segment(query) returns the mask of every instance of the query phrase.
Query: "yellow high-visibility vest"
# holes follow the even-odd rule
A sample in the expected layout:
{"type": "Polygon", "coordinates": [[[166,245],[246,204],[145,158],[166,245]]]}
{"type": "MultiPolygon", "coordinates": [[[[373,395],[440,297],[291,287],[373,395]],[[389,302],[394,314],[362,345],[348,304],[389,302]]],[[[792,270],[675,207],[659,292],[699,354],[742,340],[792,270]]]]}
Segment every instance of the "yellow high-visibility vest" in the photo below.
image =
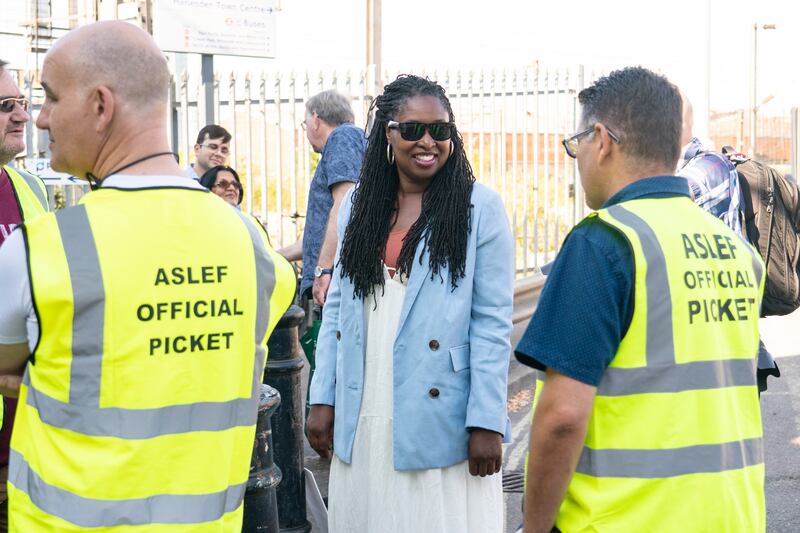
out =
{"type": "MultiPolygon", "coordinates": [[[[47,212],[49,209],[46,189],[41,179],[23,170],[19,170],[5,164],[3,167],[9,177],[13,192],[18,204],[22,220],[25,221],[30,220],[37,216],[47,212]]],[[[0,396],[0,427],[2,427],[4,416],[4,402],[0,396]]]]}
{"type": "Polygon", "coordinates": [[[635,263],[634,308],[631,324],[598,388],[584,448],[556,519],[557,528],[568,533],[637,531],[758,533],[765,531],[764,470],[761,417],[756,380],[759,311],[763,286],[763,263],[755,250],[717,219],[701,209],[686,197],[629,200],[591,214],[616,229],[629,241],[635,263]]]}
{"type": "Polygon", "coordinates": [[[3,167],[10,179],[15,196],[18,201],[23,221],[27,221],[49,210],[48,203],[48,198],[46,188],[41,179],[25,171],[7,165],[3,167]]]}
{"type": "Polygon", "coordinates": [[[207,191],[172,187],[131,190],[99,189],[85,196],[78,206],[40,217],[24,226],[33,298],[42,332],[23,379],[12,440],[8,488],[10,531],[43,531],[206,532],[241,531],[242,506],[254,439],[258,388],[264,372],[267,338],[294,297],[295,283],[292,267],[266,244],[266,239],[250,220],[207,191]]]}

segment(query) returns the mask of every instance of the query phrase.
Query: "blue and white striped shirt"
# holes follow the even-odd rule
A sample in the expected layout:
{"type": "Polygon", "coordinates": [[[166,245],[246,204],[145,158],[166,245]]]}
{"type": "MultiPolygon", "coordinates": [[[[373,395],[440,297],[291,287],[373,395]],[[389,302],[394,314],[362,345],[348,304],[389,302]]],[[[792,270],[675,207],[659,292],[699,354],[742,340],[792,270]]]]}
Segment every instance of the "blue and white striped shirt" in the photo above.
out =
{"type": "Polygon", "coordinates": [[[683,162],[676,174],[687,179],[690,191],[694,200],[700,207],[720,219],[739,235],[743,237],[742,223],[744,204],[742,200],[738,174],[734,165],[726,156],[720,153],[706,150],[697,138],[693,138],[684,151],[683,162]]]}

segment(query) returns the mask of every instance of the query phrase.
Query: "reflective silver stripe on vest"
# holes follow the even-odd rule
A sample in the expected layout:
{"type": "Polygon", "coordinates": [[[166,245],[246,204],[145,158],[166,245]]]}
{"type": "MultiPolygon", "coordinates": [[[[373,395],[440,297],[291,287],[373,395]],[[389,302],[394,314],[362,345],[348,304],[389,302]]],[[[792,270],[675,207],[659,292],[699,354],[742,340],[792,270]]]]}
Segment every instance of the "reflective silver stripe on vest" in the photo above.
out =
{"type": "Polygon", "coordinates": [[[80,205],[57,213],[57,219],[65,251],[73,289],[74,306],[72,360],[70,383],[70,403],[64,403],[36,389],[26,375],[25,383],[29,387],[27,404],[37,409],[41,420],[47,424],[87,435],[140,439],[194,431],[222,431],[234,427],[254,425],[257,415],[257,387],[261,381],[265,355],[262,343],[268,326],[269,310],[269,288],[275,284],[274,266],[261,240],[250,224],[245,224],[254,242],[258,295],[256,309],[255,338],[257,343],[254,365],[254,385],[249,398],[234,399],[226,402],[207,402],[146,409],[106,408],[99,405],[104,332],[104,291],[98,256],[85,206],[80,205]]]}
{"type": "Polygon", "coordinates": [[[646,348],[647,366],[673,364],[675,359],[672,318],[672,306],[671,293],[668,280],[666,260],[657,237],[652,229],[644,220],[621,205],[615,205],[608,208],[609,214],[625,225],[633,229],[637,233],[646,262],[646,283],[647,301],[646,348]]]}
{"type": "Polygon", "coordinates": [[[8,480],[19,490],[27,494],[42,511],[61,518],[80,527],[111,527],[123,525],[166,524],[194,524],[219,520],[224,514],[236,511],[243,501],[246,483],[234,485],[220,492],[207,494],[187,495],[160,494],[137,499],[109,500],[86,498],[47,483],[31,468],[22,455],[12,449],[10,453],[11,464],[16,465],[8,480]]]}
{"type": "Polygon", "coordinates": [[[618,396],[649,393],[675,393],[685,391],[756,385],[756,358],[738,359],[699,361],[656,367],[649,366],[632,368],[608,367],[598,387],[598,395],[607,396],[618,396]]]}
{"type": "Polygon", "coordinates": [[[131,409],[68,404],[57,400],[31,386],[27,373],[23,378],[23,382],[29,387],[27,404],[37,409],[40,419],[46,424],[70,430],[87,436],[114,437],[126,439],[148,439],[165,435],[204,431],[223,431],[233,427],[250,426],[255,423],[257,412],[253,406],[253,398],[242,398],[224,402],[204,402],[145,409],[131,409]]]}
{"type": "Polygon", "coordinates": [[[666,449],[593,449],[584,447],[575,472],[596,477],[638,478],[653,479],[703,473],[715,473],[758,465],[764,463],[763,444],[761,437],[740,441],[666,449]]]}
{"type": "Polygon", "coordinates": [[[236,210],[248,231],[253,244],[257,277],[256,284],[257,304],[255,330],[255,362],[253,391],[254,407],[257,411],[257,398],[263,376],[263,371],[266,360],[266,352],[263,344],[269,324],[270,298],[269,287],[275,287],[275,275],[274,264],[267,251],[259,231],[243,212],[236,210]]]}
{"type": "Polygon", "coordinates": [[[28,186],[34,193],[44,210],[48,211],[48,205],[46,196],[42,188],[42,184],[32,175],[22,170],[14,168],[13,170],[20,176],[21,176],[28,186]]]}
{"type": "Polygon", "coordinates": [[[69,403],[76,406],[99,406],[101,374],[103,355],[105,295],[104,287],[97,249],[85,206],[79,205],[73,208],[59,212],[56,216],[58,227],[61,235],[72,286],[73,309],[72,342],[72,359],[70,376],[69,403]]]}

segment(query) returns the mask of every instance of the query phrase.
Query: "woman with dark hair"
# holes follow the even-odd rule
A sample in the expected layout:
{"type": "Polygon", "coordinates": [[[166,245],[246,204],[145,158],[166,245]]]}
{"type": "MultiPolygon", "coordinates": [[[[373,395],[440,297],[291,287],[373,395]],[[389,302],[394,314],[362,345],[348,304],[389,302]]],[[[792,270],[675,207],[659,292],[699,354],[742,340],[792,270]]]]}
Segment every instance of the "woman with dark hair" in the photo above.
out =
{"type": "Polygon", "coordinates": [[[242,201],[242,196],[243,189],[237,171],[231,167],[223,165],[218,165],[205,172],[200,179],[200,184],[224,199],[227,202],[233,206],[238,208],[242,201]]]}
{"type": "MultiPolygon", "coordinates": [[[[243,197],[243,188],[238,173],[231,167],[223,165],[218,165],[205,172],[200,179],[200,184],[214,193],[219,196],[233,207],[241,211],[240,205],[243,197]]],[[[242,213],[256,224],[266,235],[271,247],[271,240],[265,227],[257,217],[249,213],[242,213]]]]}
{"type": "Polygon", "coordinates": [[[323,457],[334,451],[329,487],[329,526],[332,533],[361,531],[491,533],[502,531],[503,507],[501,478],[502,438],[507,432],[506,394],[513,295],[513,245],[505,210],[498,195],[475,181],[444,89],[428,79],[401,75],[373,103],[375,118],[358,186],[343,201],[338,220],[338,256],[317,345],[316,368],[310,391],[312,407],[308,423],[310,445],[323,457]]]}

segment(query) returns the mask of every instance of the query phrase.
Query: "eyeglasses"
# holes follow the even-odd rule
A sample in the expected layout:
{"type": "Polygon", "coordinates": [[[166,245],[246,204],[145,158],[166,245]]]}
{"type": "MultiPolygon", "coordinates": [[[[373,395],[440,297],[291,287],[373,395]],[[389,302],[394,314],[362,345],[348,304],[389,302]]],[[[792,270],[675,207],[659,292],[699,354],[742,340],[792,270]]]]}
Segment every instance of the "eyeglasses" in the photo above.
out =
{"type": "Polygon", "coordinates": [[[219,145],[215,143],[210,143],[208,144],[203,144],[200,146],[208,149],[213,152],[218,152],[226,156],[229,155],[229,150],[228,146],[224,145],[219,145]]]}
{"type": "Polygon", "coordinates": [[[19,97],[11,97],[0,100],[0,112],[5,113],[11,113],[14,109],[17,104],[21,107],[23,111],[27,112],[30,105],[30,101],[25,98],[19,97]]]}
{"type": "Polygon", "coordinates": [[[454,123],[435,123],[405,122],[401,123],[391,120],[387,123],[388,129],[398,129],[402,138],[407,141],[417,141],[421,139],[427,131],[435,141],[444,141],[452,138],[453,131],[454,127],[454,123]]]}
{"type": "MultiPolygon", "coordinates": [[[[562,144],[568,156],[572,158],[576,158],[576,153],[580,139],[585,136],[593,132],[596,124],[594,124],[585,130],[578,133],[567,139],[562,140],[562,144]]],[[[609,129],[607,127],[606,130],[613,141],[619,144],[619,137],[609,129]]]]}
{"type": "Polygon", "coordinates": [[[230,186],[234,186],[234,188],[238,190],[240,189],[240,185],[238,181],[219,180],[212,186],[224,190],[228,189],[230,186]]]}
{"type": "Polygon", "coordinates": [[[313,118],[314,115],[320,116],[315,111],[308,115],[306,117],[303,121],[300,122],[300,126],[302,130],[306,130],[308,126],[308,120],[312,118],[313,118]]]}

